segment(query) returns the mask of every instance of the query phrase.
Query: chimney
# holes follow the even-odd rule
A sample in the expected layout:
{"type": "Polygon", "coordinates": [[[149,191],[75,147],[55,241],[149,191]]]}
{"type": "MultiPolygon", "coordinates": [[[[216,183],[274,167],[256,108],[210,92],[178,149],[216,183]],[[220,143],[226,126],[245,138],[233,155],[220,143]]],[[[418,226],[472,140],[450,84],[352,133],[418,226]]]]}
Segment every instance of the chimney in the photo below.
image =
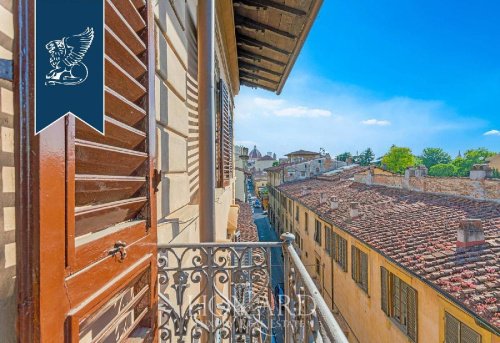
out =
{"type": "Polygon", "coordinates": [[[306,186],[302,186],[301,191],[301,196],[303,196],[307,195],[308,191],[307,193],[308,188],[306,186]]]}
{"type": "Polygon", "coordinates": [[[320,192],[320,204],[322,204],[326,203],[328,198],[327,199],[327,194],[322,192],[321,194],[320,192]]]}
{"type": "Polygon", "coordinates": [[[339,205],[339,201],[337,197],[336,196],[332,196],[331,198],[330,196],[330,208],[333,210],[338,209],[339,205]]]}
{"type": "Polygon", "coordinates": [[[423,177],[427,176],[428,172],[428,168],[424,165],[421,165],[417,167],[415,171],[415,176],[418,177],[423,177]]]}
{"type": "Polygon", "coordinates": [[[415,177],[416,175],[416,168],[414,167],[408,167],[405,171],[405,179],[409,179],[411,177],[415,177]]]}
{"type": "Polygon", "coordinates": [[[470,179],[473,180],[484,180],[485,178],[489,178],[493,176],[493,171],[491,167],[487,164],[474,164],[470,172],[470,179]]]}
{"type": "Polygon", "coordinates": [[[349,205],[349,214],[351,219],[355,219],[356,218],[360,215],[359,210],[359,203],[357,202],[351,202],[349,205]]]}
{"type": "Polygon", "coordinates": [[[463,219],[460,223],[457,233],[457,240],[456,244],[457,248],[466,248],[480,246],[485,243],[484,231],[482,225],[481,219],[463,219]]]}

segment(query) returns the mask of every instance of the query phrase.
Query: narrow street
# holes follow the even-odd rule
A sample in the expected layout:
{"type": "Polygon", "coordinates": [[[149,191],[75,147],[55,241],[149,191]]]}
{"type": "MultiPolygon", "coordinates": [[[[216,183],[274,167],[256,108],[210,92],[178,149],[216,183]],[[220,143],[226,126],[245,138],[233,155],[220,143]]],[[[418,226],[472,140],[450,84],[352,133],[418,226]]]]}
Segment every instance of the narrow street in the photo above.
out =
{"type": "MultiPolygon", "coordinates": [[[[264,242],[281,241],[271,226],[267,215],[262,214],[263,210],[259,208],[255,208],[253,217],[258,230],[259,241],[264,242]]],[[[284,273],[282,253],[282,248],[273,248],[271,251],[271,280],[273,296],[275,288],[279,283],[284,288],[283,284],[284,280],[284,273]]],[[[284,331],[282,325],[284,322],[284,315],[279,315],[279,309],[276,305],[275,312],[275,316],[273,322],[273,335],[272,342],[282,343],[284,339],[284,331]]]]}

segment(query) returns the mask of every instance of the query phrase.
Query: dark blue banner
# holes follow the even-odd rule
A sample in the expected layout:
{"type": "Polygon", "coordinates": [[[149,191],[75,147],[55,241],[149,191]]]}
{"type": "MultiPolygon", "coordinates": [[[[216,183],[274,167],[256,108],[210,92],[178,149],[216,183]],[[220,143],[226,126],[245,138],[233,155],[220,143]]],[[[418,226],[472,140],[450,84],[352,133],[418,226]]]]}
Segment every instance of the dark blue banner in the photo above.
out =
{"type": "Polygon", "coordinates": [[[98,131],[104,133],[104,0],[35,0],[35,43],[36,47],[35,60],[35,128],[36,134],[66,114],[73,114],[98,131]]]}

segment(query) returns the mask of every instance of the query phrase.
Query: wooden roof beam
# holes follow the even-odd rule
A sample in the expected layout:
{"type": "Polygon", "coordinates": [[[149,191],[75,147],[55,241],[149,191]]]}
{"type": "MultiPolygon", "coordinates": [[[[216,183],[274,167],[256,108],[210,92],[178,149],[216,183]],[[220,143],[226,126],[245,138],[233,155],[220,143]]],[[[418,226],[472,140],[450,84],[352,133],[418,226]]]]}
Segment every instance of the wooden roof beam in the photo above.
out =
{"type": "Polygon", "coordinates": [[[262,88],[269,91],[274,92],[277,90],[254,82],[248,80],[242,79],[241,78],[240,83],[249,87],[256,88],[262,88]]]}
{"type": "Polygon", "coordinates": [[[240,58],[244,58],[259,62],[261,60],[269,62],[283,67],[286,66],[286,63],[270,58],[269,57],[250,52],[246,50],[238,49],[238,57],[240,58]]]}
{"type": "Polygon", "coordinates": [[[266,48],[275,52],[281,53],[282,54],[288,56],[292,53],[283,49],[281,49],[273,45],[266,42],[261,41],[245,35],[237,33],[237,39],[238,45],[243,45],[260,48],[258,49],[266,48]]]}
{"type": "Polygon", "coordinates": [[[241,61],[239,64],[240,69],[246,70],[251,72],[255,72],[259,73],[260,72],[264,72],[281,78],[282,74],[273,70],[252,64],[247,62],[241,61]]]}
{"type": "Polygon", "coordinates": [[[257,81],[263,81],[267,82],[278,85],[278,81],[270,79],[266,77],[259,75],[243,71],[240,71],[240,77],[251,79],[257,81]]]}
{"type": "Polygon", "coordinates": [[[272,8],[279,11],[289,14],[300,16],[306,16],[307,12],[287,5],[270,0],[238,0],[234,2],[234,7],[241,6],[245,6],[251,8],[257,9],[258,10],[262,9],[267,10],[267,8],[272,8]]]}
{"type": "Polygon", "coordinates": [[[291,39],[296,39],[297,37],[289,32],[278,29],[274,27],[251,19],[240,15],[235,15],[236,24],[236,28],[244,28],[249,29],[255,31],[262,32],[269,31],[281,36],[291,39]]]}

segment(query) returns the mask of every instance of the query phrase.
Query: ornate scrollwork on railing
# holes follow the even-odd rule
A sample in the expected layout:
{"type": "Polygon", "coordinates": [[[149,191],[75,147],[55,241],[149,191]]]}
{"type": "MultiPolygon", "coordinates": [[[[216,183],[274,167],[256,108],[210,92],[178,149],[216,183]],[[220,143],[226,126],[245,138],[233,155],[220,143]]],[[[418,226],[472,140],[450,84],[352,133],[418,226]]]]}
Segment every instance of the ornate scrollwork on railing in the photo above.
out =
{"type": "Polygon", "coordinates": [[[281,247],[279,243],[263,245],[248,243],[232,243],[230,244],[206,244],[160,247],[158,261],[159,285],[160,339],[164,342],[197,342],[204,336],[210,341],[252,342],[271,341],[270,337],[273,312],[271,304],[272,292],[270,266],[270,248],[281,247]]]}
{"type": "Polygon", "coordinates": [[[286,233],[281,236],[284,242],[285,270],[286,279],[285,282],[285,293],[288,297],[288,305],[289,311],[286,312],[285,327],[285,342],[347,342],[347,339],[321,295],[314,282],[306,270],[292,244],[295,238],[291,233],[286,233]]]}

